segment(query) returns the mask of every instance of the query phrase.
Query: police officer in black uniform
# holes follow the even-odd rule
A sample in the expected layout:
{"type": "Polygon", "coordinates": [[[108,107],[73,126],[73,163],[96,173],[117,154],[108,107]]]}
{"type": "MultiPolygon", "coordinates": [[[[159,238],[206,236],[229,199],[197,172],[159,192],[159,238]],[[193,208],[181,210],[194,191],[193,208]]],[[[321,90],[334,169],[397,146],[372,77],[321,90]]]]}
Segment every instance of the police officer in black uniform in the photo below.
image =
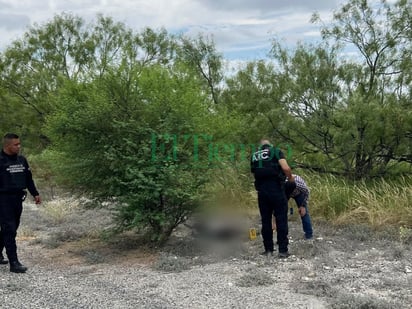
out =
{"type": "Polygon", "coordinates": [[[27,188],[37,204],[41,204],[41,199],[32,178],[32,174],[25,156],[19,155],[20,149],[20,140],[18,135],[11,133],[7,133],[3,139],[3,148],[0,154],[0,249],[0,260],[6,265],[6,261],[1,253],[5,246],[10,266],[10,272],[23,273],[28,269],[20,263],[17,256],[16,236],[19,225],[22,212],[22,204],[26,194],[25,189],[27,188]]]}
{"type": "Polygon", "coordinates": [[[257,151],[253,153],[251,160],[251,171],[254,175],[255,181],[255,185],[258,195],[258,204],[261,217],[262,228],[261,230],[265,252],[263,254],[268,256],[273,254],[274,248],[272,224],[272,216],[275,215],[277,234],[277,240],[279,255],[280,258],[286,258],[289,256],[288,247],[288,217],[287,219],[288,203],[285,195],[284,184],[286,178],[294,184],[294,179],[289,166],[282,151],[278,148],[272,146],[268,140],[262,139],[259,147],[257,151]]]}

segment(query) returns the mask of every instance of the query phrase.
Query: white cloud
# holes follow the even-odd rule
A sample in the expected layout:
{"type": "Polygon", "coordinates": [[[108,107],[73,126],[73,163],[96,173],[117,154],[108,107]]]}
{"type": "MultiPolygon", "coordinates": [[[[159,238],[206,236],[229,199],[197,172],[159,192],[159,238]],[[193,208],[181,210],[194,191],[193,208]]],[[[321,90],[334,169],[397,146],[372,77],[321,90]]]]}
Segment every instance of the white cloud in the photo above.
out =
{"type": "Polygon", "coordinates": [[[290,0],[286,1],[282,0],[256,0],[252,1],[248,0],[227,0],[223,1],[209,0],[196,0],[200,3],[204,4],[205,6],[209,6],[213,9],[228,11],[257,10],[265,12],[292,8],[295,9],[309,10],[330,9],[335,7],[338,1],[334,0],[313,0],[309,1],[295,0],[290,0]]]}
{"type": "Polygon", "coordinates": [[[111,17],[116,21],[122,22],[136,31],[149,27],[156,29],[163,27],[172,33],[184,33],[195,37],[200,33],[213,36],[218,50],[231,59],[239,57],[244,58],[264,57],[269,50],[273,38],[284,39],[289,45],[300,41],[316,39],[319,29],[315,26],[310,24],[309,20],[313,12],[318,11],[324,20],[330,19],[333,9],[337,9],[344,0],[253,0],[105,0],[0,0],[0,50],[4,49],[13,40],[21,37],[28,27],[36,23],[41,24],[51,20],[55,15],[64,12],[79,16],[90,22],[99,13],[111,17]]]}
{"type": "Polygon", "coordinates": [[[2,28],[6,30],[7,31],[20,30],[22,24],[27,24],[31,21],[30,20],[27,15],[21,14],[6,14],[0,13],[0,28],[2,28]]]}

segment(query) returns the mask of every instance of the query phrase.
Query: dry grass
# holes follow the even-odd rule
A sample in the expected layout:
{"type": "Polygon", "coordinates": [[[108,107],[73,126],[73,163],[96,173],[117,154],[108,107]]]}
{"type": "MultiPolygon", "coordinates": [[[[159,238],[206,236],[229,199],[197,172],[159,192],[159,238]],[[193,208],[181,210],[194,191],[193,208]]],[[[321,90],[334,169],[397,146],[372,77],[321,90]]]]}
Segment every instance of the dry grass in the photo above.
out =
{"type": "Polygon", "coordinates": [[[336,225],[359,224],[365,224],[376,230],[384,229],[390,226],[403,227],[404,238],[408,238],[408,230],[412,228],[412,182],[412,178],[401,178],[396,180],[396,182],[389,182],[383,179],[367,183],[363,181],[355,182],[350,182],[332,175],[323,175],[307,173],[303,175],[311,191],[309,206],[312,217],[321,219],[325,219],[336,225]]]}
{"type": "Polygon", "coordinates": [[[412,206],[411,202],[412,196],[412,186],[405,181],[395,185],[389,183],[384,180],[380,180],[372,185],[368,185],[361,183],[351,189],[353,190],[352,199],[348,203],[346,211],[338,216],[334,221],[338,224],[344,224],[348,222],[365,223],[377,229],[392,225],[408,228],[412,227],[412,206]]]}
{"type": "Polygon", "coordinates": [[[247,273],[241,276],[237,282],[237,286],[242,287],[266,286],[271,285],[275,283],[274,279],[266,272],[256,267],[255,267],[248,269],[247,273]]]}
{"type": "Polygon", "coordinates": [[[190,259],[179,256],[166,254],[161,254],[158,258],[157,260],[152,266],[153,269],[165,272],[181,272],[190,269],[192,265],[192,261],[190,259]]]}
{"type": "Polygon", "coordinates": [[[360,295],[350,294],[342,294],[335,297],[331,307],[333,309],[350,309],[354,308],[375,309],[392,309],[399,308],[399,304],[393,302],[389,302],[383,299],[376,297],[360,295]]]}
{"type": "Polygon", "coordinates": [[[67,242],[81,241],[84,239],[100,239],[103,232],[106,228],[110,227],[112,223],[112,219],[110,211],[103,209],[92,209],[84,207],[84,202],[82,199],[68,198],[59,198],[48,201],[44,201],[42,205],[37,206],[31,205],[26,205],[23,212],[22,221],[18,236],[22,239],[29,239],[34,244],[41,244],[48,248],[57,248],[67,242]]]}
{"type": "Polygon", "coordinates": [[[80,204],[79,200],[71,198],[59,198],[61,199],[56,199],[45,202],[40,209],[46,218],[50,220],[54,224],[60,224],[64,222],[72,213],[79,209],[80,204]]]}
{"type": "MultiPolygon", "coordinates": [[[[325,219],[334,225],[357,224],[365,224],[377,230],[391,226],[403,229],[402,237],[407,240],[411,237],[409,232],[412,227],[412,178],[401,177],[392,182],[382,179],[369,182],[360,181],[356,182],[348,181],[342,178],[330,175],[310,173],[296,169],[295,173],[303,176],[311,190],[309,205],[311,216],[317,219],[325,219]]],[[[221,209],[222,207],[248,214],[256,213],[257,205],[257,198],[253,183],[253,177],[246,167],[235,167],[231,166],[216,172],[213,180],[208,188],[208,193],[211,198],[207,206],[212,205],[221,209]]]]}
{"type": "Polygon", "coordinates": [[[22,226],[18,229],[18,233],[17,236],[19,240],[32,240],[36,238],[37,234],[32,228],[26,226],[22,226]]]}

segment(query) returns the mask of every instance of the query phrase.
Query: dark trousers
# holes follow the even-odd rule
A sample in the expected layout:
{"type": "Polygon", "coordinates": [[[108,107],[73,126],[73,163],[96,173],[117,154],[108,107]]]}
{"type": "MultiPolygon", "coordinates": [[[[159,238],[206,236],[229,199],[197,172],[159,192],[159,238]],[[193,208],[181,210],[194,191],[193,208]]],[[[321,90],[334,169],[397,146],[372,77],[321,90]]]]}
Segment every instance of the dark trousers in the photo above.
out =
{"type": "Polygon", "coordinates": [[[261,217],[262,229],[261,231],[263,240],[264,247],[266,251],[273,251],[274,249],[272,222],[272,216],[274,215],[276,219],[278,251],[283,253],[288,251],[288,219],[287,217],[288,205],[284,191],[281,185],[268,184],[270,185],[260,186],[258,190],[258,203],[261,217]]]}
{"type": "Polygon", "coordinates": [[[7,256],[10,262],[17,261],[17,251],[16,240],[17,230],[19,226],[22,212],[22,194],[0,194],[0,230],[1,228],[0,237],[0,247],[1,251],[5,246],[6,250],[7,256]]]}

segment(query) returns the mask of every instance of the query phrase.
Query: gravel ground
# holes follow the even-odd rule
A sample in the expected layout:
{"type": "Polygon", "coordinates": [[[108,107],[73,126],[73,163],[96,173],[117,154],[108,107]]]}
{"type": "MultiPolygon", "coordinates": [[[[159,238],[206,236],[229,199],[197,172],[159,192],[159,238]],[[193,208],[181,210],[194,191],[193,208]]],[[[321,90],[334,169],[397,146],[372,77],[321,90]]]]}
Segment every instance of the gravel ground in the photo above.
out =
{"type": "Polygon", "coordinates": [[[262,245],[259,236],[254,242],[244,238],[228,241],[203,241],[192,237],[187,227],[180,227],[166,245],[160,249],[125,245],[129,240],[125,239],[101,245],[89,239],[62,243],[55,248],[45,245],[46,241],[39,241],[40,235],[50,235],[49,230],[56,234],[56,226],[49,228],[45,226],[47,222],[36,219],[39,215],[35,208],[26,207],[22,224],[26,226],[19,235],[18,248],[21,261],[30,269],[24,274],[10,273],[7,265],[0,265],[0,293],[3,297],[0,308],[200,308],[412,308],[412,254],[411,242],[401,242],[388,236],[382,237],[363,227],[355,227],[339,230],[315,222],[316,240],[312,242],[303,241],[300,223],[292,218],[290,223],[291,257],[285,260],[274,257],[267,258],[259,255],[262,245]],[[29,234],[27,228],[34,222],[42,222],[43,227],[29,234]]]}
{"type": "Polygon", "coordinates": [[[290,283],[282,279],[283,271],[280,264],[262,268],[265,273],[273,279],[273,284],[265,286],[240,287],[237,282],[247,272],[250,266],[241,261],[234,261],[194,267],[190,270],[177,273],[167,273],[155,271],[147,267],[135,265],[120,265],[78,266],[67,269],[57,269],[49,267],[32,266],[29,272],[24,275],[14,275],[2,270],[0,289],[4,294],[3,303],[6,308],[266,308],[325,308],[325,302],[310,295],[295,293],[290,287],[290,283]]]}

